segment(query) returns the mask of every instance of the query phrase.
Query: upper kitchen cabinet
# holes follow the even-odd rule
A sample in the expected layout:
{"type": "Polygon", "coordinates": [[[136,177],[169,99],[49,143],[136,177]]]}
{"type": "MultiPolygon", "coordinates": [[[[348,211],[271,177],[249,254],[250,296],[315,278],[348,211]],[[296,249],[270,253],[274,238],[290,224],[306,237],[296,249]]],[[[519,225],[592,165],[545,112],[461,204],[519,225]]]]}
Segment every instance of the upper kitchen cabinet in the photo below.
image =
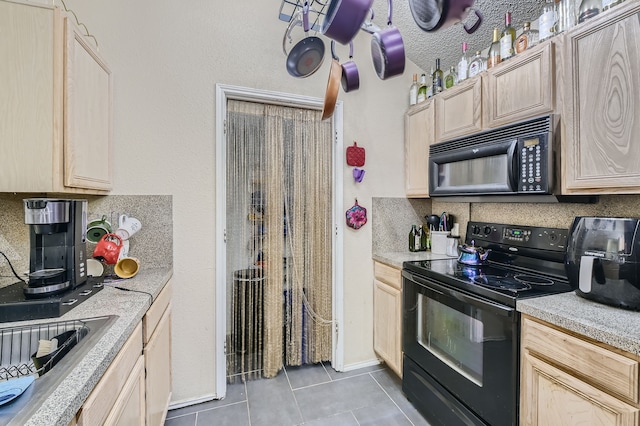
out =
{"type": "Polygon", "coordinates": [[[411,107],[405,116],[405,190],[407,197],[428,197],[429,193],[428,165],[429,157],[429,148],[434,139],[434,106],[433,99],[412,107],[411,107]]]}
{"type": "Polygon", "coordinates": [[[436,114],[435,139],[436,143],[475,133],[482,129],[482,96],[481,92],[482,76],[474,77],[440,93],[434,97],[436,114]]]}
{"type": "Polygon", "coordinates": [[[567,62],[565,73],[564,98],[562,116],[565,129],[562,156],[563,193],[573,194],[640,193],[640,145],[637,140],[640,130],[640,2],[625,2],[609,11],[601,14],[566,34],[564,55],[567,62]]]}
{"type": "Polygon", "coordinates": [[[488,70],[484,79],[487,83],[483,89],[483,100],[484,126],[489,129],[506,125],[529,118],[553,112],[554,108],[554,43],[549,41],[522,53],[514,58],[488,70]]]}
{"type": "Polygon", "coordinates": [[[32,192],[106,194],[112,187],[112,170],[113,166],[111,132],[112,114],[112,77],[108,66],[98,53],[96,48],[67,14],[56,7],[0,0],[0,26],[2,33],[0,40],[0,128],[0,192],[32,192]]]}

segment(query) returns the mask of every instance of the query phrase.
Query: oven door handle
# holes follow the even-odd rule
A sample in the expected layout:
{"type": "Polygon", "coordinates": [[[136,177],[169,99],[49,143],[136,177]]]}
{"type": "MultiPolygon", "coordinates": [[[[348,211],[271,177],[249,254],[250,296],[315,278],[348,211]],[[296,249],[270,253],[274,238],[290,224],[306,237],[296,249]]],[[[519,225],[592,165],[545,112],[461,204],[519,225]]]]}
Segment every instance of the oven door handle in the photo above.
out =
{"type": "Polygon", "coordinates": [[[439,284],[432,280],[428,280],[405,271],[403,273],[405,277],[414,282],[433,291],[456,299],[460,301],[492,312],[502,316],[513,317],[515,313],[515,309],[510,307],[499,304],[489,300],[472,296],[467,294],[439,284]]]}

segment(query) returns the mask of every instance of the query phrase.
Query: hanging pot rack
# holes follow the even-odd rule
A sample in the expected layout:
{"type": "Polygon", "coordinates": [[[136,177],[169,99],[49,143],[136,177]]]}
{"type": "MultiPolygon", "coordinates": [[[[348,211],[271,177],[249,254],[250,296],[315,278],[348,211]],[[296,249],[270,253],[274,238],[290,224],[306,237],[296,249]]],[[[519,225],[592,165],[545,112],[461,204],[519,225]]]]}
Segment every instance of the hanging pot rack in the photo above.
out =
{"type": "MultiPolygon", "coordinates": [[[[307,0],[309,5],[309,19],[310,29],[314,31],[319,32],[321,28],[323,20],[326,14],[325,10],[331,0],[307,0]]],[[[297,15],[304,5],[305,0],[282,0],[279,13],[279,19],[285,22],[290,22],[293,17],[297,15]]]]}

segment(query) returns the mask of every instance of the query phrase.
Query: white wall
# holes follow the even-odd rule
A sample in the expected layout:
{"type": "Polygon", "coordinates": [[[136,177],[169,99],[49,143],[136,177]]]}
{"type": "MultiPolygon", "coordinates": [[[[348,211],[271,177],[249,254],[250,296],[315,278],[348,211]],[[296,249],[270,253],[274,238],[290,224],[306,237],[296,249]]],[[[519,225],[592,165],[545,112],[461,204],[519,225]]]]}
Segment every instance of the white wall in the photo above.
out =
{"type": "MultiPolygon", "coordinates": [[[[173,383],[173,402],[178,403],[214,395],[215,268],[215,192],[215,84],[220,83],[313,96],[323,98],[330,64],[328,58],[317,73],[307,79],[295,79],[287,74],[281,44],[286,24],[277,19],[280,1],[249,0],[243,1],[201,0],[180,1],[67,0],[67,4],[98,39],[100,51],[110,65],[114,76],[115,194],[172,194],[174,209],[173,383]]],[[[362,33],[357,37],[355,56],[361,75],[361,90],[339,97],[344,101],[345,147],[354,140],[367,149],[366,175],[362,183],[354,184],[350,167],[344,166],[344,206],[350,208],[356,196],[361,206],[370,207],[372,196],[388,197],[403,196],[403,121],[411,75],[417,68],[408,62],[405,75],[382,82],[374,73],[370,55],[370,35],[362,33]]],[[[359,231],[347,230],[344,241],[345,265],[345,366],[368,362],[376,358],[372,348],[372,291],[371,226],[366,226],[359,231]]],[[[347,60],[346,48],[339,45],[338,54],[347,60]]]]}

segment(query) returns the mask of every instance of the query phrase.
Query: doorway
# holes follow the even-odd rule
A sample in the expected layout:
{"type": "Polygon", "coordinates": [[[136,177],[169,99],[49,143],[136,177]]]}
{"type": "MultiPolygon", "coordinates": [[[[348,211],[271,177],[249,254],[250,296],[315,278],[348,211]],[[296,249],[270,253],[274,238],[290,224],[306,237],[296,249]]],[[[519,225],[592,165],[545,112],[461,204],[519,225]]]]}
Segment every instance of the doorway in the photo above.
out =
{"type": "Polygon", "coordinates": [[[323,100],[223,85],[217,85],[217,122],[216,167],[217,171],[216,222],[217,235],[224,235],[216,241],[216,393],[218,398],[224,397],[227,382],[274,376],[285,364],[294,365],[330,360],[333,369],[342,370],[342,337],[338,331],[342,318],[342,224],[339,220],[342,209],[342,105],[338,102],[331,122],[321,122],[319,116],[323,100]]]}

